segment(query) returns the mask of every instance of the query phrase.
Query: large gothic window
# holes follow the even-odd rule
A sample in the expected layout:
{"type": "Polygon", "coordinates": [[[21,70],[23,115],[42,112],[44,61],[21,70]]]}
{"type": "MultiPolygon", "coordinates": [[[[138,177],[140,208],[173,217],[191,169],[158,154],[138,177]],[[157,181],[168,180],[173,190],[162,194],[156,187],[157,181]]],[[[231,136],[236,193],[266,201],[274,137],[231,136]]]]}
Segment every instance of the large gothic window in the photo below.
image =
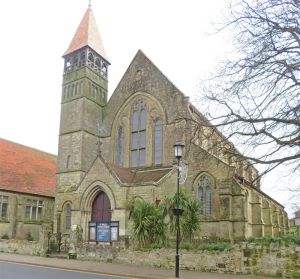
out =
{"type": "Polygon", "coordinates": [[[201,215],[210,216],[212,215],[212,180],[209,176],[205,175],[202,175],[199,180],[198,183],[198,195],[199,199],[200,213],[201,215]]]}
{"type": "Polygon", "coordinates": [[[160,119],[159,119],[155,122],[154,133],[154,161],[155,165],[161,164],[162,162],[162,123],[160,119]]]}
{"type": "Polygon", "coordinates": [[[146,109],[144,104],[142,100],[138,100],[135,104],[133,113],[132,117],[131,138],[131,166],[134,167],[139,166],[143,166],[145,165],[146,157],[146,109]]]}
{"type": "Polygon", "coordinates": [[[124,128],[122,127],[120,127],[118,131],[118,137],[117,154],[117,164],[121,166],[123,165],[124,159],[124,128]]]}

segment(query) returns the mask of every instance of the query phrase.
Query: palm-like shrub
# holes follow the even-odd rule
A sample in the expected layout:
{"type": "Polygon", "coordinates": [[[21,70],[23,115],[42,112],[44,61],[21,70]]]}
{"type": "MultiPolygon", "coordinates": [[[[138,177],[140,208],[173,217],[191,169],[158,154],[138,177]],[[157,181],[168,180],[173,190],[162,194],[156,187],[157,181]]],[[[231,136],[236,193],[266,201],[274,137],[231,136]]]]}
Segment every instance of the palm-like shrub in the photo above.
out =
{"type": "Polygon", "coordinates": [[[135,205],[132,213],[133,227],[133,240],[137,243],[139,247],[146,247],[151,245],[149,244],[164,244],[166,240],[166,225],[163,220],[163,213],[161,208],[157,208],[154,204],[148,202],[142,201],[137,201],[135,205]]]}
{"type": "Polygon", "coordinates": [[[193,199],[189,199],[185,204],[184,212],[181,219],[181,224],[183,237],[188,239],[190,243],[191,242],[192,242],[193,235],[200,227],[199,203],[198,200],[193,199]]]}
{"type": "MultiPolygon", "coordinates": [[[[196,199],[189,198],[184,191],[181,190],[179,193],[179,208],[184,210],[182,215],[180,218],[180,227],[179,227],[182,237],[186,239],[191,243],[193,235],[200,227],[199,203],[196,199]]],[[[176,218],[173,213],[172,209],[177,207],[177,193],[175,193],[173,197],[164,197],[161,206],[163,214],[164,219],[166,220],[171,234],[176,234],[176,218]]]]}

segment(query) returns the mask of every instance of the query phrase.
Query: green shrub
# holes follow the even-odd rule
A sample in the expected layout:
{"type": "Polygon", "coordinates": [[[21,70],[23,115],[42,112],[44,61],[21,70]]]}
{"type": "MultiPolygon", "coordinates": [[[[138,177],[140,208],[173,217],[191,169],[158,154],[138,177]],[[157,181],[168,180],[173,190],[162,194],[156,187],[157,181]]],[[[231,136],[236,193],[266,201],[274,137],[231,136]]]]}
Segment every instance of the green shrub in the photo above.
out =
{"type": "Polygon", "coordinates": [[[156,249],[160,249],[166,247],[166,245],[162,243],[153,243],[152,245],[151,243],[151,248],[156,249]]]}
{"type": "Polygon", "coordinates": [[[224,242],[220,243],[211,243],[203,244],[198,247],[199,250],[206,251],[230,251],[232,249],[231,245],[227,242],[224,242]]]}
{"type": "Polygon", "coordinates": [[[291,234],[287,235],[278,237],[256,237],[258,238],[252,237],[247,239],[247,241],[251,243],[255,243],[260,244],[264,246],[270,246],[271,243],[275,243],[281,245],[285,245],[287,246],[293,244],[299,245],[300,243],[300,236],[292,235],[291,234]]]}
{"type": "Polygon", "coordinates": [[[248,242],[250,243],[255,242],[256,238],[255,240],[255,237],[250,237],[247,239],[247,243],[248,242]]]}
{"type": "Polygon", "coordinates": [[[296,279],[300,279],[300,272],[296,271],[293,271],[292,274],[292,278],[296,279]]]}
{"type": "MultiPolygon", "coordinates": [[[[180,225],[179,223],[180,228],[181,236],[185,241],[192,242],[194,235],[200,228],[199,201],[190,197],[181,189],[178,196],[178,204],[180,209],[183,209],[183,213],[180,217],[180,225]]],[[[173,208],[177,208],[177,192],[172,197],[168,196],[165,196],[160,205],[162,212],[164,218],[170,231],[171,235],[176,235],[176,217],[173,212],[173,208]]]]}
{"type": "Polygon", "coordinates": [[[30,232],[28,232],[26,236],[26,240],[31,241],[35,240],[34,239],[30,232]]]}
{"type": "Polygon", "coordinates": [[[2,235],[1,239],[10,239],[7,233],[3,234],[5,235],[2,235]]]}
{"type": "Polygon", "coordinates": [[[298,245],[300,245],[300,236],[295,236],[294,239],[294,243],[298,245]]]}
{"type": "Polygon", "coordinates": [[[151,203],[143,201],[138,201],[135,205],[132,213],[133,227],[133,240],[137,243],[139,247],[148,247],[154,244],[166,244],[166,225],[163,220],[162,210],[151,203]]]}
{"type": "Polygon", "coordinates": [[[191,250],[193,248],[191,243],[189,242],[183,242],[185,243],[181,243],[180,246],[181,249],[191,250]]]}

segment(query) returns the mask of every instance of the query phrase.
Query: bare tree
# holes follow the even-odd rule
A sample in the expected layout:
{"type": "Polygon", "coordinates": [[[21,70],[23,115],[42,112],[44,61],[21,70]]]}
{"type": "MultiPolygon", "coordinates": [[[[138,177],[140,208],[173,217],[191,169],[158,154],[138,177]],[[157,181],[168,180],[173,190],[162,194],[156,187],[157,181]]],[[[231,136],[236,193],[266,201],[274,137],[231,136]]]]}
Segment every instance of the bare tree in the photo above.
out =
{"type": "Polygon", "coordinates": [[[230,6],[228,20],[218,32],[228,29],[233,33],[235,51],[221,66],[216,75],[203,83],[203,88],[206,100],[212,108],[218,108],[209,113],[205,116],[228,137],[240,146],[243,145],[242,151],[244,158],[266,166],[266,171],[270,171],[281,164],[288,164],[294,169],[299,171],[300,145],[300,0],[238,0],[230,6]]]}

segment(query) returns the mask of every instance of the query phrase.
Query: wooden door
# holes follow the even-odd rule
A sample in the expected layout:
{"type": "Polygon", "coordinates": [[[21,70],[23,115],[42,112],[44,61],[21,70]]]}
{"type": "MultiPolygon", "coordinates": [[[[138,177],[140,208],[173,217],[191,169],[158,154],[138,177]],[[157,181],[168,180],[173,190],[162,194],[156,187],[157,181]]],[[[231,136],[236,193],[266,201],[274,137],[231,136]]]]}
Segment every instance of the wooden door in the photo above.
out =
{"type": "Polygon", "coordinates": [[[107,221],[111,221],[111,206],[110,201],[108,197],[105,192],[100,192],[95,199],[92,206],[92,217],[91,221],[94,222],[107,221]]]}

